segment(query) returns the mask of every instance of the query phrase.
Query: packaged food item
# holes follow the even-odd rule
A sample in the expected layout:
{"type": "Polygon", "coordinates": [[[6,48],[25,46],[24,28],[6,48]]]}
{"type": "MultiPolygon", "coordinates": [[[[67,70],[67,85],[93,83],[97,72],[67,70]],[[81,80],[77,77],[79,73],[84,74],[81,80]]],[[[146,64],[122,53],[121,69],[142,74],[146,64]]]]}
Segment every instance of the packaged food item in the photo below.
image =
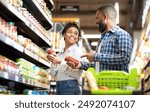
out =
{"type": "Polygon", "coordinates": [[[96,80],[93,75],[90,71],[85,71],[85,77],[87,80],[88,84],[90,88],[90,89],[99,90],[98,86],[97,85],[96,80]]]}
{"type": "Polygon", "coordinates": [[[52,54],[56,52],[50,48],[49,48],[45,51],[49,54],[52,54]]]}
{"type": "Polygon", "coordinates": [[[70,61],[74,63],[76,64],[74,65],[78,65],[79,61],[79,60],[76,59],[71,56],[66,56],[65,59],[65,61],[70,61]]]}
{"type": "Polygon", "coordinates": [[[99,86],[99,89],[104,90],[108,90],[110,89],[106,86],[99,86]]]}

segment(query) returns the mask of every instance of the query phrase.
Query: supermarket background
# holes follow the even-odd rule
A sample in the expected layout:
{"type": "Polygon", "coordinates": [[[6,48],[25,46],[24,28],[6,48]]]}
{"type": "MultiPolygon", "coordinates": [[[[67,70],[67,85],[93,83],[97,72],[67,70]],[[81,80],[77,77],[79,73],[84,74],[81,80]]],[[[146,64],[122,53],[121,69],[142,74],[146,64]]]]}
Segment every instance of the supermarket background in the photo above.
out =
{"type": "MultiPolygon", "coordinates": [[[[101,90],[95,91],[90,88],[91,86],[84,78],[85,74],[83,74],[83,78],[84,82],[83,86],[83,94],[145,94],[149,94],[150,90],[150,79],[149,81],[150,73],[150,0],[82,0],[0,0],[0,68],[0,94],[20,94],[55,95],[56,91],[55,87],[56,85],[55,79],[52,78],[48,73],[51,63],[47,60],[46,55],[46,48],[50,47],[57,52],[60,52],[60,49],[64,46],[63,41],[63,37],[61,37],[60,33],[65,23],[71,21],[75,21],[79,23],[82,30],[82,38],[80,38],[79,46],[84,52],[88,52],[90,49],[94,50],[100,37],[97,26],[94,24],[95,18],[95,12],[98,7],[102,4],[110,3],[114,4],[117,10],[119,15],[118,22],[119,26],[128,31],[132,35],[133,39],[133,52],[131,61],[130,66],[130,71],[133,71],[128,74],[118,71],[114,73],[108,71],[105,78],[102,73],[102,77],[96,76],[95,77],[100,80],[96,82],[99,83],[103,82],[104,86],[109,86],[113,88],[109,90],[101,90]]],[[[90,72],[91,70],[95,74],[91,68],[90,72]]]]}

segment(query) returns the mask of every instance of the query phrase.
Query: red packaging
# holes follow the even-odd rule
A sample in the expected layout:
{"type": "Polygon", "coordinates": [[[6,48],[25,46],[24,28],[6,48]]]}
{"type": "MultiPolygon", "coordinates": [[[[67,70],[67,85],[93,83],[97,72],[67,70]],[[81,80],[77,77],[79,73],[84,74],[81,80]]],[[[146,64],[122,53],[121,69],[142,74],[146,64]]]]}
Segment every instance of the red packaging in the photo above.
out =
{"type": "Polygon", "coordinates": [[[78,65],[79,62],[80,61],[70,56],[66,56],[65,59],[65,61],[70,61],[74,63],[76,64],[74,65],[78,65]]]}
{"type": "Polygon", "coordinates": [[[55,53],[55,51],[54,51],[50,48],[49,48],[45,51],[49,54],[55,53]]]}

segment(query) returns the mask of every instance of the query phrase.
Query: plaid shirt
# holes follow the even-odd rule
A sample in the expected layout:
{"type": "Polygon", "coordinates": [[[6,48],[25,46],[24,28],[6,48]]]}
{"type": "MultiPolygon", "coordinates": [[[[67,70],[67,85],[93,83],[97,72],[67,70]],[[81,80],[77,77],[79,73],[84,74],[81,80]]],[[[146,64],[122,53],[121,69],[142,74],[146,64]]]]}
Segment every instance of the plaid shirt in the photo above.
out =
{"type": "MultiPolygon", "coordinates": [[[[129,65],[132,52],[132,39],[130,35],[124,30],[119,27],[120,26],[114,26],[110,31],[106,32],[101,35],[101,41],[99,45],[98,46],[101,44],[101,46],[100,51],[96,51],[96,53],[94,55],[94,62],[98,61],[99,63],[100,61],[99,71],[106,70],[119,70],[127,72],[129,72],[129,65]]],[[[91,64],[84,62],[80,62],[82,63],[82,67],[81,68],[86,70],[90,65],[91,64]]]]}

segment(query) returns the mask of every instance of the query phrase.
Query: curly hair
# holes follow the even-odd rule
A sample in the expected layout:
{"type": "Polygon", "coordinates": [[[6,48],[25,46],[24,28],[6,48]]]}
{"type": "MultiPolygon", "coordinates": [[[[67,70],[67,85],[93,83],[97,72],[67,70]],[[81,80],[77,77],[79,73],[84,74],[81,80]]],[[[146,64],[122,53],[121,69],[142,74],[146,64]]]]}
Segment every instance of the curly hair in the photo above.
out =
{"type": "Polygon", "coordinates": [[[63,30],[62,31],[62,35],[64,35],[68,28],[73,27],[75,27],[78,31],[78,33],[79,31],[78,36],[81,37],[81,31],[79,26],[77,22],[68,22],[65,26],[63,30]]]}

